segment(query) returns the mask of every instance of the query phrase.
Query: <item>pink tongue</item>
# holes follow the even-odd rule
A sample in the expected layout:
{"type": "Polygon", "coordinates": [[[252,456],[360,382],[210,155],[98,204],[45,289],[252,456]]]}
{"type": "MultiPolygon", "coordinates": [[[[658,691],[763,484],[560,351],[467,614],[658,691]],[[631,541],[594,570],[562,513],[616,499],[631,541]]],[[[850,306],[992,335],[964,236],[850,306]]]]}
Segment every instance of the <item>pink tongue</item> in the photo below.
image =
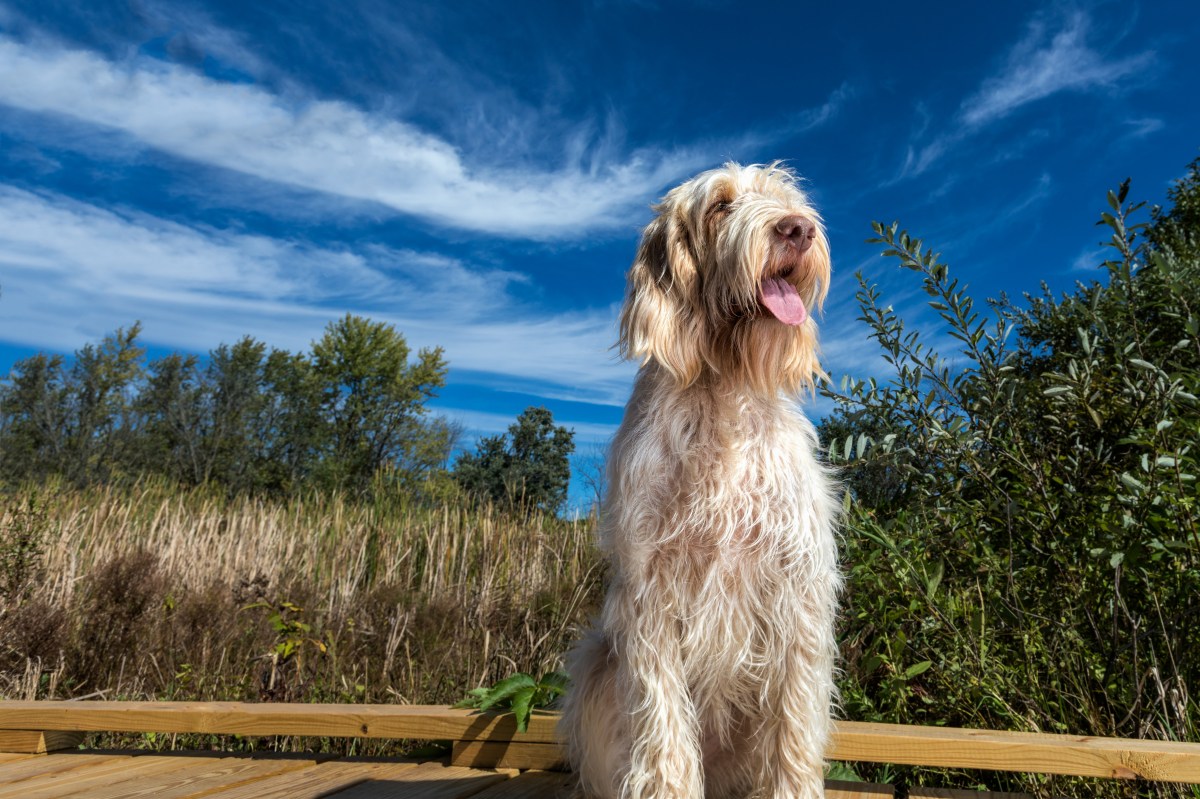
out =
{"type": "Polygon", "coordinates": [[[783,279],[779,278],[763,279],[759,294],[759,301],[777,319],[786,324],[795,326],[803,323],[808,317],[807,311],[795,287],[783,279]]]}

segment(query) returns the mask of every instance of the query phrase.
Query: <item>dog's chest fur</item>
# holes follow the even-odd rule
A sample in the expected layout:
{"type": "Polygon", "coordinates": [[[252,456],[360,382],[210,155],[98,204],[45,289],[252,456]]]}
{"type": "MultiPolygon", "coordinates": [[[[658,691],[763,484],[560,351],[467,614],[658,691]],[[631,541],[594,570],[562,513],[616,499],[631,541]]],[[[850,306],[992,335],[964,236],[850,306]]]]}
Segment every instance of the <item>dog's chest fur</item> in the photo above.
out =
{"type": "Polygon", "coordinates": [[[624,498],[605,519],[604,541],[612,549],[627,550],[638,560],[676,550],[695,553],[718,547],[724,559],[774,557],[789,560],[811,554],[815,537],[829,528],[831,483],[826,470],[815,458],[817,439],[813,426],[792,403],[782,398],[733,393],[702,385],[676,391],[653,367],[642,370],[610,456],[610,486],[624,498]]]}
{"type": "Polygon", "coordinates": [[[602,540],[615,556],[614,601],[624,591],[644,597],[640,612],[673,616],[684,671],[700,706],[716,709],[741,702],[740,693],[757,691],[766,664],[779,663],[785,648],[796,645],[792,625],[777,620],[826,613],[837,580],[835,543],[831,531],[833,504],[828,471],[815,459],[816,435],[811,423],[788,400],[722,393],[702,387],[677,392],[651,368],[642,371],[610,457],[610,487],[624,498],[606,510],[602,540]]]}

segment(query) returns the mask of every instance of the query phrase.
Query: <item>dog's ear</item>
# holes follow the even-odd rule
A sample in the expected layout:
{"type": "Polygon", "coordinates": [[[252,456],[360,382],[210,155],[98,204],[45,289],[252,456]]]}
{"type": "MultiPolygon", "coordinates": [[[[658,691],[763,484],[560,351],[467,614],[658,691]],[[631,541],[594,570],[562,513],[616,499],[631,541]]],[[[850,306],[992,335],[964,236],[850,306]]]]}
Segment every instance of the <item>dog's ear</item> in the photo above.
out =
{"type": "Polygon", "coordinates": [[[659,215],[644,231],[636,258],[628,274],[628,288],[620,319],[620,351],[624,357],[640,360],[644,364],[653,358],[683,385],[689,385],[699,376],[701,364],[700,344],[702,334],[692,294],[697,278],[697,270],[686,225],[668,209],[661,209],[659,215]]]}

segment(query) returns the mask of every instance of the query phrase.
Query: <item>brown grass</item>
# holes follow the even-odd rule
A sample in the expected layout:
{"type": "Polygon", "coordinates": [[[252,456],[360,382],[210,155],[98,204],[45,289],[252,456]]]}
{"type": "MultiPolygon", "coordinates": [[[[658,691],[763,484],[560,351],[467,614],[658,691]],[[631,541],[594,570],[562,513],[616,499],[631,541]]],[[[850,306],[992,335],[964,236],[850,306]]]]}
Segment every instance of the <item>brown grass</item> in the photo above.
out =
{"type": "Polygon", "coordinates": [[[560,656],[599,598],[602,566],[591,544],[590,521],[522,520],[488,509],[408,507],[398,499],[368,503],[321,496],[275,502],[256,499],[226,499],[201,490],[178,491],[156,482],[130,489],[67,490],[53,485],[10,497],[0,517],[0,550],[13,551],[17,531],[25,536],[10,571],[25,582],[6,589],[0,603],[0,697],[26,699],[89,696],[160,699],[443,703],[458,700],[467,689],[495,681],[515,671],[542,672],[558,666],[560,656]],[[35,546],[27,544],[29,528],[35,527],[35,546]]]}

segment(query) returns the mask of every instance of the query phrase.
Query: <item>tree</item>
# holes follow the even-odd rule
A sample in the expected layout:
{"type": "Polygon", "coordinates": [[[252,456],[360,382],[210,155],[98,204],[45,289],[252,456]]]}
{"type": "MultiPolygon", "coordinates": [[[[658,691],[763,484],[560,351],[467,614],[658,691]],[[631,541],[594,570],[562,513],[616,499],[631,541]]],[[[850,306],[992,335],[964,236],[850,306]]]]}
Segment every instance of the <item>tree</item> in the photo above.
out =
{"type": "Polygon", "coordinates": [[[146,351],[136,343],[142,327],[139,321],[106,337],[98,347],[88,344],[76,352],[66,385],[68,402],[66,456],[61,468],[66,477],[79,484],[107,480],[126,458],[130,443],[128,437],[132,392],[142,374],[142,360],[146,351]]]}
{"type": "Polygon", "coordinates": [[[604,500],[608,492],[608,459],[610,451],[609,443],[591,445],[585,453],[575,458],[576,473],[582,486],[588,493],[591,506],[589,512],[597,516],[601,511],[604,500]]]}
{"type": "Polygon", "coordinates": [[[329,431],[328,448],[322,470],[326,481],[332,486],[361,491],[369,487],[371,479],[384,464],[402,462],[408,442],[425,430],[420,423],[426,411],[425,404],[444,385],[447,367],[440,348],[420,350],[415,364],[408,364],[410,351],[405,338],[390,325],[349,314],[327,326],[324,336],[313,345],[313,365],[324,391],[323,403],[329,431]]]}
{"type": "Polygon", "coordinates": [[[324,394],[322,383],[310,359],[304,355],[274,349],[267,358],[263,368],[263,396],[257,428],[261,449],[260,485],[268,491],[283,493],[295,491],[316,471],[322,454],[325,450],[329,432],[323,410],[324,394]]]}
{"type": "Polygon", "coordinates": [[[258,429],[264,398],[263,390],[265,345],[247,336],[233,346],[221,345],[210,353],[204,381],[206,424],[202,481],[214,480],[234,491],[247,491],[257,489],[259,482],[257,472],[260,465],[262,430],[258,429]]]}
{"type": "Polygon", "coordinates": [[[531,407],[526,409],[508,429],[507,435],[486,437],[480,440],[475,453],[463,453],[457,460],[454,471],[456,479],[466,492],[481,499],[528,511],[538,509],[551,514],[559,512],[566,500],[570,476],[569,456],[574,451],[573,432],[564,427],[554,425],[551,412],[543,407],[531,407]]]}
{"type": "Polygon", "coordinates": [[[17,483],[26,480],[40,481],[61,470],[67,448],[68,401],[62,356],[39,353],[16,363],[0,393],[0,472],[6,482],[17,483]]]}
{"type": "Polygon", "coordinates": [[[173,353],[149,363],[149,375],[133,403],[136,428],[130,462],[133,472],[159,474],[184,483],[196,484],[203,479],[204,401],[196,356],[173,353]]]}
{"type": "Polygon", "coordinates": [[[1156,206],[1152,211],[1152,223],[1148,231],[1149,239],[1157,249],[1170,251],[1180,257],[1200,255],[1200,157],[1189,163],[1187,174],[1168,191],[1168,198],[1172,205],[1167,212],[1156,206]]]}
{"type": "Polygon", "coordinates": [[[308,485],[362,492],[376,485],[426,497],[451,495],[455,490],[446,467],[462,433],[461,426],[427,413],[426,403],[444,383],[447,367],[440,349],[422,349],[411,363],[407,342],[392,326],[349,315],[330,324],[309,355],[272,350],[250,337],[211,350],[206,360],[174,353],[143,367],[144,350],[137,344],[140,323],[79,349],[68,369],[61,356],[38,355],[18,363],[0,388],[0,478],[12,482],[59,474],[81,485],[146,474],[160,474],[189,485],[215,483],[233,492],[291,492],[308,485]]]}

